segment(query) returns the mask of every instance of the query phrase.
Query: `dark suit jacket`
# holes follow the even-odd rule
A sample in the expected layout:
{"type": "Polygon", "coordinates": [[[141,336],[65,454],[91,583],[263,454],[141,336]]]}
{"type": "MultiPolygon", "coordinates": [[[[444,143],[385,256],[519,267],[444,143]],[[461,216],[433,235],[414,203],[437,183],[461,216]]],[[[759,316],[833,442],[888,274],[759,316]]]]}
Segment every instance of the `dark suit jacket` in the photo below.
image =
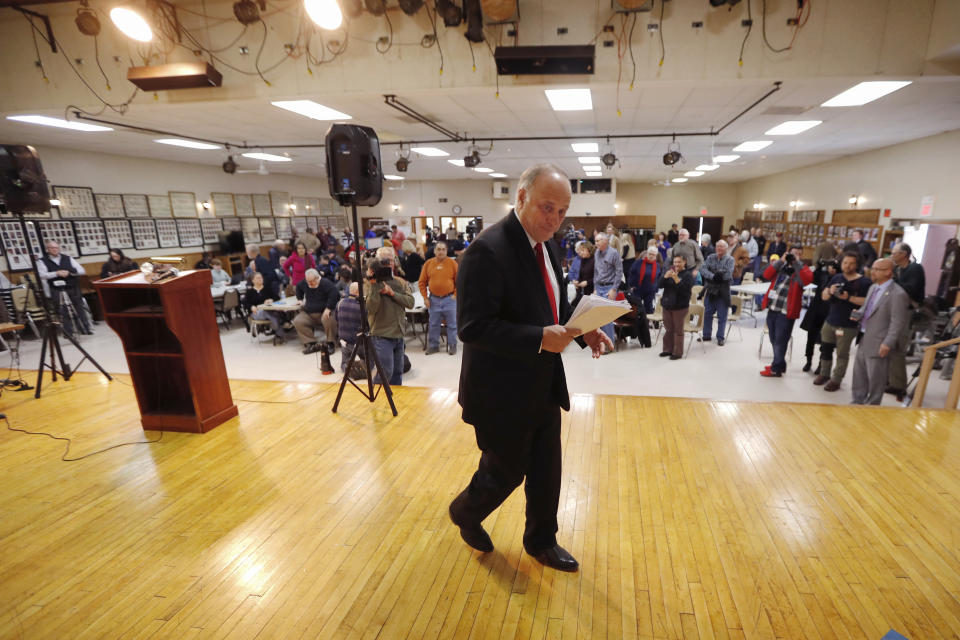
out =
{"type": "MultiPolygon", "coordinates": [[[[504,219],[485,229],[470,245],[461,257],[457,280],[458,303],[457,314],[458,335],[463,345],[459,398],[464,421],[483,429],[504,430],[522,428],[524,416],[533,415],[547,407],[558,406],[569,411],[569,398],[561,355],[545,351],[539,352],[543,327],[553,325],[553,318],[542,276],[526,233],[512,210],[504,219]]],[[[559,321],[563,324],[571,313],[557,256],[549,242],[544,244],[560,288],[559,321]]]]}

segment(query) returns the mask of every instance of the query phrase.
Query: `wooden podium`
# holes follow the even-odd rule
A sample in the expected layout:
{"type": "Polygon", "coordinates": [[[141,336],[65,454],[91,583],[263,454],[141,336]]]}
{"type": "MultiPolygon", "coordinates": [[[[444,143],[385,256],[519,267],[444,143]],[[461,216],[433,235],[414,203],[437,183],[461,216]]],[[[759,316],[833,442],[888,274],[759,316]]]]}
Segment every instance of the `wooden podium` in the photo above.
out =
{"type": "Polygon", "coordinates": [[[210,289],[213,280],[208,270],[182,272],[177,276],[150,285],[141,272],[130,272],[94,282],[108,325],[121,337],[140,410],[143,429],[203,433],[239,414],[231,396],[210,289]]]}

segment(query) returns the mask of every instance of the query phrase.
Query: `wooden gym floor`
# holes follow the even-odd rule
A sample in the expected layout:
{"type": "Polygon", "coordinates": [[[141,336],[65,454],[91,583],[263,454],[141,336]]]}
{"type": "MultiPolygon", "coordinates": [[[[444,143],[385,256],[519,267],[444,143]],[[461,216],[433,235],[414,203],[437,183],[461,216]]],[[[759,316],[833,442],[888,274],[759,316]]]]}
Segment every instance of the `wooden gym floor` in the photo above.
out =
{"type": "MultiPolygon", "coordinates": [[[[60,462],[65,442],[0,430],[0,637],[5,638],[798,638],[880,638],[892,628],[913,640],[960,637],[960,423],[958,412],[574,395],[572,412],[564,416],[564,468],[559,539],[582,563],[578,575],[544,569],[522,552],[523,496],[519,490],[486,523],[498,550],[484,557],[465,546],[445,515],[449,501],[466,484],[478,457],[471,430],[460,422],[455,391],[397,388],[400,418],[392,419],[383,399],[372,406],[350,389],[338,415],[331,414],[335,385],[243,381],[232,384],[241,416],[204,435],[165,433],[159,443],[125,446],[75,462],[60,462]]],[[[78,374],[69,382],[48,383],[42,399],[6,391],[0,401],[13,426],[73,438],[71,457],[160,434],[142,431],[128,378],[109,383],[94,374],[78,374]]]]}

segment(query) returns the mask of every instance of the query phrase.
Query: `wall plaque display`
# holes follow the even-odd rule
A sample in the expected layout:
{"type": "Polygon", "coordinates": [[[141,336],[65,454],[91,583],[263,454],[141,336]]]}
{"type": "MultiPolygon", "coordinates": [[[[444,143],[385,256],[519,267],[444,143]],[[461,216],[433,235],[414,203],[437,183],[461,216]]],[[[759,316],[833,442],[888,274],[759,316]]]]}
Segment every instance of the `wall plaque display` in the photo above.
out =
{"type": "Polygon", "coordinates": [[[197,201],[195,193],[189,192],[169,191],[168,193],[172,208],[173,216],[179,218],[198,218],[197,201]]]}
{"type": "Polygon", "coordinates": [[[85,220],[83,221],[73,221],[74,229],[80,254],[83,256],[96,255],[100,255],[108,253],[108,244],[103,221],[101,220],[85,220]]]}
{"type": "Polygon", "coordinates": [[[290,207],[289,209],[290,200],[288,192],[282,191],[270,191],[269,194],[271,205],[272,215],[275,216],[285,217],[290,215],[290,207]]]}
{"type": "Polygon", "coordinates": [[[179,246],[179,237],[177,231],[177,221],[173,220],[155,220],[160,248],[167,248],[179,246]]]}
{"type": "Polygon", "coordinates": [[[154,249],[159,247],[159,241],[156,226],[154,221],[149,219],[136,219],[130,221],[135,247],[137,249],[154,249]]]}
{"type": "Polygon", "coordinates": [[[259,221],[261,241],[271,241],[277,239],[276,227],[273,218],[261,218],[259,221]]]}
{"type": "MultiPolygon", "coordinates": [[[[27,241],[19,222],[0,221],[0,233],[9,271],[17,271],[28,270],[32,268],[27,241]]],[[[31,224],[27,225],[30,241],[29,246],[35,257],[40,258],[42,254],[41,244],[37,236],[35,227],[31,224]]]]}
{"type": "Polygon", "coordinates": [[[211,192],[212,214],[218,217],[232,216],[236,215],[234,195],[230,193],[220,192],[211,192]]]}
{"type": "Polygon", "coordinates": [[[95,199],[96,207],[101,218],[105,219],[122,218],[126,217],[122,195],[118,194],[95,194],[95,199]]]}
{"type": "Polygon", "coordinates": [[[110,249],[130,249],[135,247],[129,220],[105,220],[104,223],[108,245],[110,249]]]}
{"type": "Polygon", "coordinates": [[[295,217],[291,219],[292,228],[299,234],[304,234],[308,226],[307,219],[306,217],[295,217]]]}
{"type": "Polygon", "coordinates": [[[318,225],[319,226],[318,218],[314,216],[307,216],[306,221],[307,227],[311,229],[315,232],[319,231],[318,225]]]}
{"type": "Polygon", "coordinates": [[[252,194],[252,200],[254,212],[257,217],[272,216],[271,212],[270,199],[269,195],[263,194],[252,194]]]}
{"type": "Polygon", "coordinates": [[[274,218],[275,228],[275,238],[286,240],[289,240],[292,236],[291,218],[274,218]]]}
{"type": "Polygon", "coordinates": [[[306,197],[298,196],[293,196],[290,201],[291,205],[291,214],[295,216],[299,215],[300,216],[306,215],[312,208],[311,199],[306,197]]]}
{"type": "Polygon", "coordinates": [[[203,239],[203,243],[217,244],[219,239],[218,233],[223,229],[223,222],[219,219],[205,219],[200,221],[203,239]]]}
{"type": "Polygon", "coordinates": [[[321,226],[325,228],[329,225],[329,218],[325,216],[321,216],[316,219],[317,220],[318,228],[319,230],[319,226],[321,226]]]}
{"type": "MultiPolygon", "coordinates": [[[[260,242],[260,225],[258,219],[240,219],[244,239],[246,243],[253,243],[260,242]]],[[[272,224],[272,219],[269,220],[272,224]]]]}
{"type": "Polygon", "coordinates": [[[242,220],[238,218],[222,218],[221,221],[224,231],[242,231],[242,220]]]}
{"type": "Polygon", "coordinates": [[[824,223],[825,211],[823,210],[797,210],[792,212],[791,217],[791,222],[816,223],[824,223]]]}
{"type": "Polygon", "coordinates": [[[308,197],[307,200],[307,212],[315,214],[319,211],[320,207],[320,198],[314,197],[308,197]]]}
{"type": "Polygon", "coordinates": [[[139,194],[122,194],[122,200],[127,218],[150,218],[150,211],[147,196],[139,194]]]}
{"type": "Polygon", "coordinates": [[[73,227],[69,221],[38,221],[40,235],[43,245],[50,241],[56,241],[60,246],[61,252],[74,258],[78,257],[79,250],[77,246],[76,238],[73,227]]]}
{"type": "Polygon", "coordinates": [[[97,218],[97,213],[93,190],[87,187],[58,186],[54,184],[54,198],[60,200],[60,217],[64,219],[89,218],[97,218]]]}
{"type": "Polygon", "coordinates": [[[169,218],[173,216],[169,195],[149,195],[147,196],[151,217],[156,218],[169,218]]]}
{"type": "Polygon", "coordinates": [[[248,194],[234,194],[233,196],[235,212],[237,216],[244,217],[250,217],[254,216],[254,208],[252,195],[248,194]]]}
{"type": "Polygon", "coordinates": [[[201,246],[203,243],[203,236],[199,219],[188,220],[182,219],[176,221],[177,225],[177,229],[180,241],[180,246],[185,247],[201,246]]]}

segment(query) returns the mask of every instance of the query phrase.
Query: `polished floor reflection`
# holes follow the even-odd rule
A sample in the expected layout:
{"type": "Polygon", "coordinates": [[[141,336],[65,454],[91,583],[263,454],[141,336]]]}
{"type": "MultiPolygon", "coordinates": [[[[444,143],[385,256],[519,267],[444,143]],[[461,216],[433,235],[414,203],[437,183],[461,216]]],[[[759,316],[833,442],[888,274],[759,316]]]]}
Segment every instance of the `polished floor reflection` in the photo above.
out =
{"type": "MultiPolygon", "coordinates": [[[[64,442],[0,430],[0,638],[348,638],[880,638],[891,628],[914,640],[960,636],[960,423],[956,412],[575,394],[564,423],[564,468],[559,539],[582,563],[577,575],[544,570],[521,550],[523,499],[519,491],[485,523],[498,549],[484,557],[466,547],[446,518],[446,505],[468,478],[478,458],[471,430],[461,423],[453,390],[400,387],[395,394],[401,415],[394,420],[382,399],[372,406],[351,390],[337,416],[329,412],[337,387],[328,384],[233,381],[240,416],[203,435],[165,433],[159,442],[122,447],[75,462],[60,462],[64,442]]],[[[70,457],[159,435],[141,432],[134,395],[125,375],[112,383],[83,372],[69,382],[49,384],[41,400],[7,391],[0,406],[15,427],[73,438],[70,457]]]]}

